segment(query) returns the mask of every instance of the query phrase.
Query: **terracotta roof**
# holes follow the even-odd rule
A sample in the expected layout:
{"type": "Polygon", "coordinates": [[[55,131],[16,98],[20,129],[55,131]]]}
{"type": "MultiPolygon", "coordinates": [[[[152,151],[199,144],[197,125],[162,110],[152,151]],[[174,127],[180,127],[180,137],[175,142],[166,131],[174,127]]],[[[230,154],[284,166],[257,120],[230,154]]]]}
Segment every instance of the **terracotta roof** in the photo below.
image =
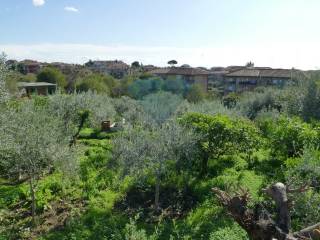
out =
{"type": "Polygon", "coordinates": [[[261,68],[245,68],[247,69],[242,69],[237,71],[226,74],[227,77],[267,77],[286,78],[291,78],[293,73],[294,74],[300,72],[299,70],[291,69],[279,69],[261,68]]]}
{"type": "Polygon", "coordinates": [[[19,62],[26,65],[40,65],[40,63],[34,60],[31,60],[27,59],[19,62]]]}
{"type": "Polygon", "coordinates": [[[116,60],[114,61],[94,61],[92,62],[94,66],[97,65],[104,66],[108,69],[128,69],[129,67],[130,66],[122,61],[116,60]]]}
{"type": "Polygon", "coordinates": [[[197,68],[181,67],[171,67],[169,68],[161,68],[150,71],[151,74],[160,75],[209,75],[210,73],[211,72],[201,69],[197,68]]]}

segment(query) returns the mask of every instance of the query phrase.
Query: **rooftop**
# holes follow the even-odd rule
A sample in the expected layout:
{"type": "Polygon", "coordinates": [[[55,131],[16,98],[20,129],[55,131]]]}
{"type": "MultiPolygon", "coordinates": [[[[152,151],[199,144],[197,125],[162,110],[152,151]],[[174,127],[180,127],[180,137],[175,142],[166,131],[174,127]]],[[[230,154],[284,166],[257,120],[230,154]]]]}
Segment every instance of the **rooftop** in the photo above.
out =
{"type": "Polygon", "coordinates": [[[209,75],[210,73],[211,72],[201,69],[197,68],[185,67],[171,67],[167,68],[161,68],[150,71],[151,74],[155,74],[172,75],[209,75]]]}
{"type": "Polygon", "coordinates": [[[237,71],[236,71],[226,74],[226,76],[231,77],[271,77],[286,78],[290,78],[293,76],[291,75],[301,71],[294,69],[281,69],[261,68],[244,68],[246,69],[241,69],[237,71]]]}
{"type": "Polygon", "coordinates": [[[56,84],[54,84],[46,82],[20,82],[16,85],[18,85],[18,87],[43,87],[56,86],[56,84]]]}

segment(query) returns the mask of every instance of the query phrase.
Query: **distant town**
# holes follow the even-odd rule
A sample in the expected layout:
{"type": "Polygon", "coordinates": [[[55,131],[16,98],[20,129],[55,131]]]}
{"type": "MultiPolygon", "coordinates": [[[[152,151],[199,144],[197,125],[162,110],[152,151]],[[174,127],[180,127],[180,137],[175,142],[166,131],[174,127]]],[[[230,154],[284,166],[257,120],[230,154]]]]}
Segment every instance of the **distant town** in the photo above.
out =
{"type": "MultiPolygon", "coordinates": [[[[82,65],[78,64],[69,64],[61,62],[46,63],[33,60],[25,60],[21,61],[9,60],[6,63],[9,69],[17,71],[24,75],[36,75],[43,69],[47,67],[55,68],[62,72],[66,76],[74,75],[80,72],[84,72],[88,71],[103,75],[109,75],[116,79],[121,79],[127,76],[137,76],[144,74],[150,77],[155,76],[164,80],[169,79],[180,79],[191,85],[196,84],[200,85],[203,91],[207,92],[218,91],[227,94],[231,92],[240,92],[252,90],[259,86],[276,86],[280,87],[286,85],[294,80],[308,78],[307,72],[295,69],[278,69],[267,67],[256,67],[251,61],[242,66],[214,67],[209,69],[204,67],[192,67],[188,64],[178,65],[178,62],[174,60],[168,61],[168,67],[159,67],[152,65],[144,65],[138,61],[134,62],[130,65],[120,60],[93,61],[91,60],[82,65]]],[[[45,92],[50,93],[50,88],[55,84],[45,83],[41,84],[19,83],[20,88],[27,88],[43,87],[47,88],[45,92]]],[[[69,83],[75,80],[68,79],[69,83]]]]}

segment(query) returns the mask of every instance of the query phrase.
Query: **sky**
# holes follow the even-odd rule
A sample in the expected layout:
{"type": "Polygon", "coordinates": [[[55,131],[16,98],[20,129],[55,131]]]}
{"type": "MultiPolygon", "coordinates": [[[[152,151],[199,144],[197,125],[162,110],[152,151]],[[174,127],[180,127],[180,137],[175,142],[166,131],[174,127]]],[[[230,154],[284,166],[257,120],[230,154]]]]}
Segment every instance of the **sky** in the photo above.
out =
{"type": "Polygon", "coordinates": [[[130,63],[137,60],[145,64],[152,64],[160,66],[165,66],[169,60],[174,59],[180,64],[188,64],[195,67],[202,66],[207,67],[237,65],[243,65],[250,60],[257,66],[266,66],[283,68],[320,69],[320,20],[319,16],[320,8],[320,0],[0,0],[0,52],[4,51],[9,59],[31,59],[50,62],[60,61],[72,63],[83,63],[89,60],[106,60],[117,59],[130,63]]]}

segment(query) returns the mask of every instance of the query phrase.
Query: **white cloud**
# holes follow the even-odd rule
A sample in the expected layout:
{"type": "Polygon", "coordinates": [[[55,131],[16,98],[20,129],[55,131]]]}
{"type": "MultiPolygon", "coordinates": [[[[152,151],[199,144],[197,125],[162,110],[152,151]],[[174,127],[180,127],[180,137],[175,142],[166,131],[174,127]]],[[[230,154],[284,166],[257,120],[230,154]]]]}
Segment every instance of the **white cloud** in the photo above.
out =
{"type": "Polygon", "coordinates": [[[76,8],[71,6],[67,6],[63,9],[66,11],[73,12],[79,12],[79,9],[76,8]]]}
{"type": "Polygon", "coordinates": [[[45,0],[32,0],[34,6],[39,7],[39,6],[43,6],[45,4],[45,0]]]}
{"type": "Polygon", "coordinates": [[[241,46],[222,46],[218,48],[190,48],[168,47],[127,46],[121,45],[116,46],[108,45],[72,44],[45,44],[23,45],[0,45],[0,52],[4,51],[8,56],[8,58],[20,60],[25,59],[33,59],[41,61],[53,62],[58,61],[73,63],[84,63],[90,59],[97,60],[117,59],[130,63],[134,61],[138,61],[144,64],[152,64],[165,67],[168,60],[175,59],[181,64],[189,64],[194,67],[201,66],[209,67],[216,66],[243,65],[249,61],[253,61],[256,66],[268,66],[278,68],[284,68],[315,69],[319,68],[318,59],[320,55],[320,48],[317,47],[317,43],[299,44],[290,43],[276,44],[268,43],[268,44],[241,46]]]}

